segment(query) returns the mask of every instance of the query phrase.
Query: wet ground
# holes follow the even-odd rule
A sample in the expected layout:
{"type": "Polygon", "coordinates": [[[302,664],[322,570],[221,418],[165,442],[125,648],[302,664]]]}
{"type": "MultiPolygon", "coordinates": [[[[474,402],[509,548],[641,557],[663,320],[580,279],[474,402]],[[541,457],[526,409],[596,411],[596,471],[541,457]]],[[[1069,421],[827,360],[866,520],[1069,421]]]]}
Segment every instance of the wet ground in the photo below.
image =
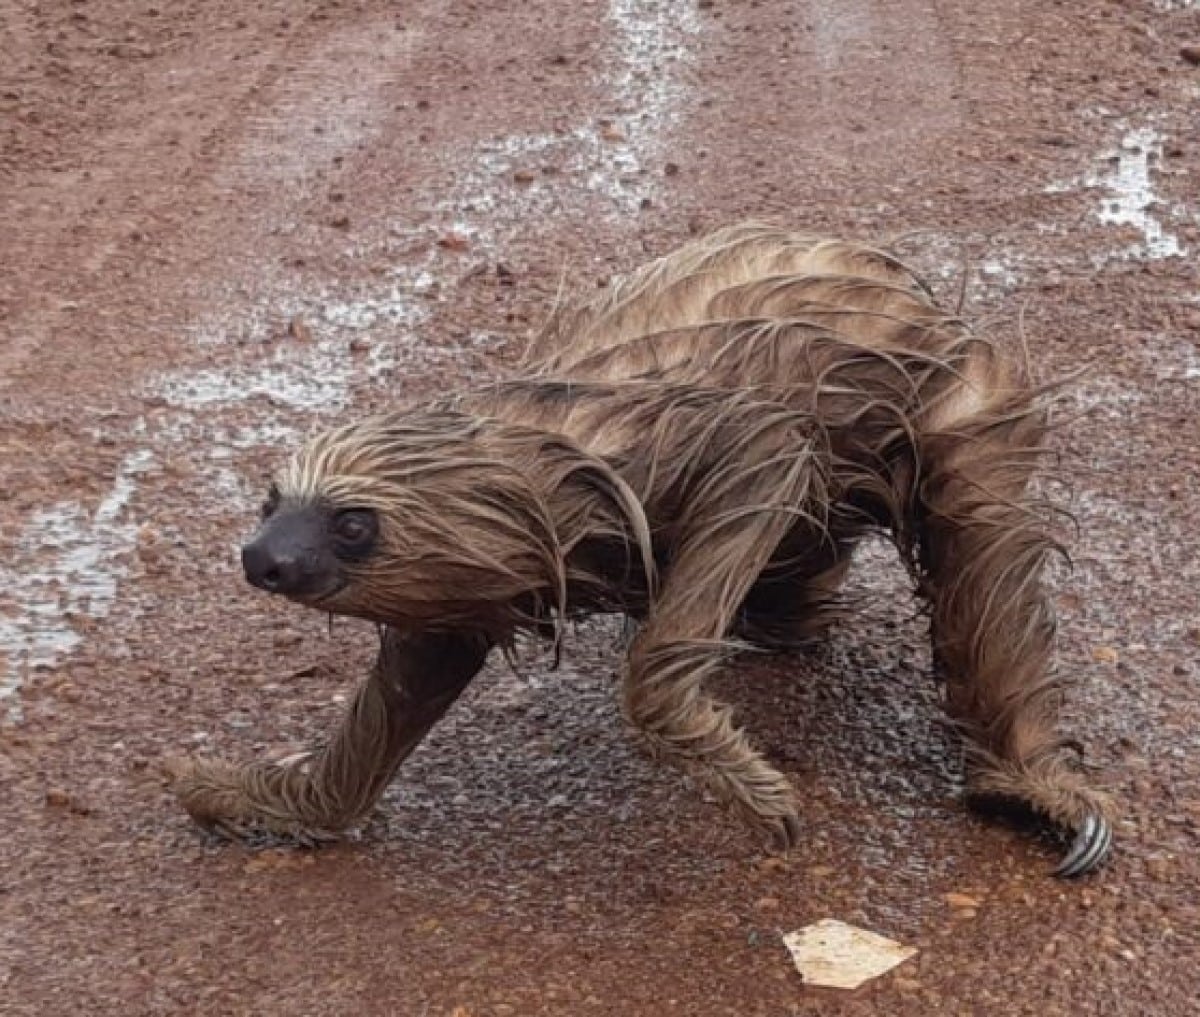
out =
{"type": "Polygon", "coordinates": [[[780,1015],[785,1014],[1193,1014],[1200,940],[1200,553],[1200,204],[1200,70],[1182,51],[1200,42],[1200,9],[1185,0],[1068,3],[869,0],[521,3],[302,0],[48,3],[0,1],[0,786],[0,1013],[14,1014],[780,1015]],[[809,838],[786,859],[769,859],[695,791],[635,755],[620,728],[611,690],[615,633],[599,624],[574,633],[561,672],[539,657],[488,672],[407,765],[379,817],[357,841],[314,853],[246,850],[205,840],[163,790],[159,762],[182,751],[253,757],[319,741],[372,656],[372,630],[275,603],[240,581],[234,549],[252,524],[263,478],[298,437],[322,421],[503,374],[563,283],[587,289],[700,231],[749,216],[868,239],[895,237],[952,301],[965,265],[968,312],[1025,336],[1046,375],[1088,366],[1057,478],[1079,521],[1072,572],[1054,576],[1063,618],[1061,663],[1083,681],[1068,711],[1097,776],[1121,797],[1117,856],[1103,873],[1072,884],[1046,878],[1056,848],[963,810],[958,746],[942,721],[917,608],[885,550],[867,553],[855,579],[869,606],[817,656],[739,663],[721,689],[805,794],[809,838]],[[853,922],[920,948],[919,957],[849,998],[804,988],[779,935],[827,916],[853,922]]]}

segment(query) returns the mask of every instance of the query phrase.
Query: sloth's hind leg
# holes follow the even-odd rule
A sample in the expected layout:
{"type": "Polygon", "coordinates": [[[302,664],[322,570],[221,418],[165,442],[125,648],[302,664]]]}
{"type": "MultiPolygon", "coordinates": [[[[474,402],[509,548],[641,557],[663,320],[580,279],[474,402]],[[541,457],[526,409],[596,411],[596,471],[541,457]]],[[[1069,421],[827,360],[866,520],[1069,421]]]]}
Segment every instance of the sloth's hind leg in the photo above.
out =
{"type": "Polygon", "coordinates": [[[926,450],[927,473],[921,493],[924,509],[920,537],[922,588],[930,601],[935,657],[947,681],[947,709],[958,722],[968,742],[968,793],[979,802],[1004,802],[1034,812],[1075,838],[1057,873],[1075,876],[1096,866],[1108,855],[1111,839],[1111,805],[1107,796],[1091,788],[1071,762],[1070,741],[1057,727],[1063,681],[1054,671],[1055,612],[1041,576],[1055,544],[1047,529],[1043,509],[1026,491],[1045,429],[1039,413],[1020,405],[958,421],[953,432],[926,450]]]}

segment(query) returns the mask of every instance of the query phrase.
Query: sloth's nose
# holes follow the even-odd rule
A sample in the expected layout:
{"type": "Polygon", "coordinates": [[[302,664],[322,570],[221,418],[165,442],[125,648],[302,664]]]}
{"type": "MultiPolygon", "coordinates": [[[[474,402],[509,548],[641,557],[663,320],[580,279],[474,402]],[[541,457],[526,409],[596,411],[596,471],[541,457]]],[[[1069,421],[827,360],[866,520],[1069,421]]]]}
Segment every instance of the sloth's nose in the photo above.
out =
{"type": "Polygon", "coordinates": [[[265,541],[255,540],[242,547],[242,562],[245,575],[250,584],[269,592],[287,595],[301,592],[306,584],[308,577],[302,554],[272,547],[265,541]]]}

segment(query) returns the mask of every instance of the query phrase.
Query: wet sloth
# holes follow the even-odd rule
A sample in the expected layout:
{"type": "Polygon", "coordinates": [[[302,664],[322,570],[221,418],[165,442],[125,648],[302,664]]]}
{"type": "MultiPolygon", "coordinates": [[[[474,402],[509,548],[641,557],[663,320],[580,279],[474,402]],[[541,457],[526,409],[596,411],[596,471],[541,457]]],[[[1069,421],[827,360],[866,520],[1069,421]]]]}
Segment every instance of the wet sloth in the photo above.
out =
{"type": "Polygon", "coordinates": [[[258,587],[324,611],[366,617],[384,626],[379,657],[330,743],[305,759],[243,766],[200,760],[178,770],[175,789],[196,821],[236,836],[264,832],[312,840],[334,835],[368,814],[405,758],[481,668],[489,652],[525,631],[557,640],[564,619],[599,612],[621,612],[637,622],[619,686],[623,715],[649,753],[692,774],[753,829],[783,849],[801,832],[795,793],[704,687],[738,641],[770,646],[804,645],[840,612],[838,593],[857,543],[871,531],[890,535],[929,606],[933,651],[968,752],[968,791],[973,800],[1027,809],[1074,838],[1056,873],[1075,876],[1096,867],[1111,850],[1110,803],[1085,783],[1055,722],[1064,683],[1053,667],[1054,614],[1040,577],[1054,545],[1048,511],[1029,490],[1044,444],[1051,389],[1034,386],[1016,363],[937,305],[922,282],[892,256],[872,248],[751,225],[723,230],[637,271],[594,302],[557,312],[534,346],[523,377],[420,409],[365,419],[320,435],[296,456],[272,486],[259,532],[242,552],[246,576],[258,587]]]}

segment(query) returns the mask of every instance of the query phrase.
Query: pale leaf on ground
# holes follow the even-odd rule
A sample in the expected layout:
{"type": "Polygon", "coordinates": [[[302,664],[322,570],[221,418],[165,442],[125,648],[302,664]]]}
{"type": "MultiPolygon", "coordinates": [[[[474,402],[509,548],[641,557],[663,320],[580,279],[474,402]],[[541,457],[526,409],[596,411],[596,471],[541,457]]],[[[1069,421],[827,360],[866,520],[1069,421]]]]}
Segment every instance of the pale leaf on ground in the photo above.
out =
{"type": "Polygon", "coordinates": [[[864,983],[885,973],[916,954],[917,950],[881,936],[836,920],[827,919],[783,936],[783,940],[806,984],[845,989],[855,989],[864,983]]]}

